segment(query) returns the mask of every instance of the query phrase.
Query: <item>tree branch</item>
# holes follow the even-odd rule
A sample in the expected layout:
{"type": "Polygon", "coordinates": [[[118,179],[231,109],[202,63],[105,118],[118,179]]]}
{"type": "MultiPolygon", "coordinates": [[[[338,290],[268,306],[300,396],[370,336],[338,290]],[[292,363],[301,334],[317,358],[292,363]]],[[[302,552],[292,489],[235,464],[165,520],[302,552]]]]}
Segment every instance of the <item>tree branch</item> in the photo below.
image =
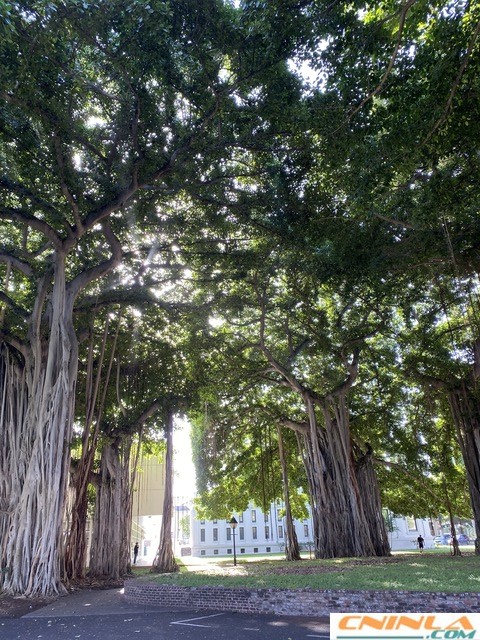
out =
{"type": "MultiPolygon", "coordinates": [[[[166,302],[153,295],[146,287],[139,286],[138,288],[118,289],[109,290],[95,296],[87,296],[80,301],[75,307],[76,312],[87,311],[115,305],[125,306],[139,304],[147,304],[156,306],[167,311],[192,310],[197,310],[201,307],[198,305],[188,303],[166,302]]],[[[202,309],[205,309],[205,305],[202,305],[202,309]]]]}
{"type": "Polygon", "coordinates": [[[349,113],[347,121],[351,119],[356,113],[362,109],[365,104],[382,91],[388,77],[392,70],[400,47],[407,14],[411,7],[415,4],[416,0],[408,0],[403,6],[400,13],[400,19],[397,39],[395,47],[386,70],[379,83],[374,90],[369,93],[360,103],[360,104],[349,113]]]}
{"type": "Polygon", "coordinates": [[[6,176],[2,176],[0,179],[0,189],[15,193],[19,196],[26,198],[44,210],[53,213],[57,213],[56,209],[52,204],[40,197],[22,184],[14,182],[6,176]]]}
{"type": "Polygon", "coordinates": [[[402,473],[413,480],[417,483],[438,502],[443,504],[443,497],[438,496],[435,492],[425,485],[423,476],[420,478],[414,474],[413,475],[410,471],[400,464],[389,461],[384,460],[376,457],[372,457],[374,464],[379,464],[383,466],[392,468],[402,473]]]}
{"type": "Polygon", "coordinates": [[[25,319],[27,319],[29,316],[28,312],[22,307],[16,304],[13,299],[8,296],[4,291],[0,291],[0,302],[2,302],[12,309],[16,314],[25,319]]]}
{"type": "Polygon", "coordinates": [[[452,109],[454,99],[461,82],[463,76],[470,60],[476,42],[480,34],[480,20],[476,26],[458,73],[455,79],[442,114],[435,123],[432,129],[422,142],[421,145],[425,145],[433,135],[447,119],[452,109]]]}
{"type": "Polygon", "coordinates": [[[102,225],[102,229],[106,239],[110,246],[112,253],[111,258],[79,274],[68,286],[68,294],[71,296],[72,304],[81,289],[85,288],[89,284],[95,280],[105,275],[111,271],[121,263],[122,255],[122,248],[119,241],[113,232],[108,222],[104,221],[102,225]]]}
{"type": "Polygon", "coordinates": [[[36,230],[42,233],[52,242],[55,247],[60,248],[61,246],[61,239],[55,230],[47,223],[33,216],[26,211],[14,208],[0,207],[0,219],[9,220],[23,224],[36,230]]]}
{"type": "Polygon", "coordinates": [[[4,341],[7,344],[11,346],[24,356],[25,360],[27,357],[27,348],[25,344],[18,339],[6,332],[0,329],[0,340],[4,341]]]}
{"type": "MultiPolygon", "coordinates": [[[[57,133],[54,133],[54,144],[57,164],[60,172],[60,186],[63,194],[71,207],[75,223],[79,234],[83,234],[84,231],[79,210],[78,205],[73,194],[69,188],[66,179],[66,166],[61,141],[57,133]]],[[[73,230],[67,222],[66,226],[68,235],[73,235],[73,230]]]]}
{"type": "Polygon", "coordinates": [[[10,265],[28,277],[32,276],[33,272],[32,268],[29,263],[23,261],[7,252],[0,252],[0,261],[10,265]]]}
{"type": "Polygon", "coordinates": [[[300,423],[287,418],[280,418],[279,422],[281,425],[286,427],[296,432],[304,435],[308,433],[309,429],[307,423],[300,423]]]}
{"type": "Polygon", "coordinates": [[[334,397],[344,393],[351,388],[357,378],[358,372],[359,359],[360,349],[356,348],[353,353],[353,358],[351,363],[347,365],[348,370],[348,374],[345,380],[333,390],[327,394],[326,399],[331,401],[334,397]]]}

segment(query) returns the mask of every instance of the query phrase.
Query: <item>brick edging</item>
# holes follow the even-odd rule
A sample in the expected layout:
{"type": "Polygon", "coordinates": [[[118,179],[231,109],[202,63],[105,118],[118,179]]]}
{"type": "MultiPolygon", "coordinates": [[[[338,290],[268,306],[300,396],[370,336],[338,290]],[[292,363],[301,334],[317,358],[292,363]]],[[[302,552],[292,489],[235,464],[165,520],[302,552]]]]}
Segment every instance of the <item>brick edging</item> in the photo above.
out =
{"type": "Polygon", "coordinates": [[[228,588],[208,586],[187,587],[149,582],[136,579],[127,579],[125,583],[125,597],[129,603],[135,604],[206,610],[234,611],[243,613],[312,616],[321,616],[328,615],[332,612],[435,612],[480,612],[480,594],[470,593],[432,593],[412,591],[355,591],[351,590],[275,589],[228,588]]]}

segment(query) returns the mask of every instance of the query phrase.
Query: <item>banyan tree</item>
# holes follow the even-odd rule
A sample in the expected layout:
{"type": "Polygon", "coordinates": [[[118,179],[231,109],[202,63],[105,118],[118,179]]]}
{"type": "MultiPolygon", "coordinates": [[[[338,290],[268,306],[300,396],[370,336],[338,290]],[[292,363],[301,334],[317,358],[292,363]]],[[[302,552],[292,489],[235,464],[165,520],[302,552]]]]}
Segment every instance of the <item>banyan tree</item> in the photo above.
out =
{"type": "Polygon", "coordinates": [[[144,274],[156,258],[157,244],[142,243],[128,256],[139,277],[105,281],[125,259],[131,239],[146,239],[145,229],[162,229],[173,215],[180,214],[181,202],[203,201],[205,185],[215,186],[220,218],[227,191],[238,193],[232,149],[237,158],[244,147],[252,155],[256,146],[263,148],[272,131],[257,126],[263,110],[266,122],[271,112],[266,100],[241,97],[287,73],[284,61],[295,44],[295,8],[289,9],[292,21],[279,21],[266,44],[253,13],[237,21],[239,9],[220,1],[169,3],[120,2],[72,3],[8,3],[0,9],[9,18],[1,25],[0,230],[1,295],[0,362],[2,401],[0,419],[1,468],[0,507],[0,590],[13,594],[42,595],[62,593],[60,565],[65,497],[69,468],[78,363],[78,337],[74,311],[81,297],[89,293],[99,300],[107,290],[111,303],[131,286],[152,285],[152,279],[144,274]],[[281,31],[288,22],[292,38],[281,31]]]}

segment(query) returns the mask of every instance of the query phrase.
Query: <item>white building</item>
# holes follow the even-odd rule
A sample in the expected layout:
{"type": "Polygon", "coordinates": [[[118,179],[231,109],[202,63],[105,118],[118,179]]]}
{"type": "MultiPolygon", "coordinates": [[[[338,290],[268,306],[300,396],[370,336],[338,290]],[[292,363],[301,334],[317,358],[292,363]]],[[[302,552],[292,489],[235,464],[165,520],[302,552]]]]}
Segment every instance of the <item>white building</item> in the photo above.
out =
{"type": "Polygon", "coordinates": [[[391,516],[388,520],[390,525],[388,534],[390,546],[392,551],[403,550],[412,550],[417,548],[417,538],[421,535],[425,541],[424,545],[426,549],[435,547],[434,540],[434,535],[432,531],[432,527],[427,519],[417,519],[411,516],[404,517],[402,516],[391,516]]]}
{"type": "MultiPolygon", "coordinates": [[[[215,520],[209,521],[197,520],[193,511],[191,528],[192,556],[202,556],[229,555],[233,554],[234,537],[237,555],[250,554],[265,554],[282,552],[285,547],[285,525],[281,507],[272,503],[267,513],[252,504],[246,512],[233,514],[239,523],[233,533],[229,520],[215,520]]],[[[307,548],[312,546],[312,525],[311,518],[309,517],[304,520],[294,520],[299,544],[307,548]]]]}
{"type": "MultiPolygon", "coordinates": [[[[282,506],[271,504],[267,513],[252,504],[246,512],[233,514],[238,522],[236,529],[232,530],[229,519],[207,521],[196,519],[194,510],[191,511],[191,551],[193,556],[219,556],[234,555],[234,541],[236,555],[279,553],[285,550],[285,525],[282,506]]],[[[389,535],[389,540],[392,550],[412,550],[416,548],[418,535],[422,535],[425,541],[425,548],[435,547],[428,520],[405,517],[392,517],[389,535]]],[[[298,540],[301,549],[313,551],[313,531],[311,515],[304,520],[293,520],[298,540]]]]}

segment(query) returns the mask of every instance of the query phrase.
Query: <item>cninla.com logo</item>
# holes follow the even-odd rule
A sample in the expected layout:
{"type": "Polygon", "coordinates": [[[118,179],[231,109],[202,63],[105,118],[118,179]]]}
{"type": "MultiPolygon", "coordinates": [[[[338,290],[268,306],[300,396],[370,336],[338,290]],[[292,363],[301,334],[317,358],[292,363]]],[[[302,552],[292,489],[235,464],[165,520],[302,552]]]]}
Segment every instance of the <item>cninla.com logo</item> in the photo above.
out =
{"type": "Polygon", "coordinates": [[[332,640],[406,640],[480,640],[480,614],[456,613],[413,613],[403,614],[381,613],[331,613],[330,618],[330,636],[332,640]]]}

